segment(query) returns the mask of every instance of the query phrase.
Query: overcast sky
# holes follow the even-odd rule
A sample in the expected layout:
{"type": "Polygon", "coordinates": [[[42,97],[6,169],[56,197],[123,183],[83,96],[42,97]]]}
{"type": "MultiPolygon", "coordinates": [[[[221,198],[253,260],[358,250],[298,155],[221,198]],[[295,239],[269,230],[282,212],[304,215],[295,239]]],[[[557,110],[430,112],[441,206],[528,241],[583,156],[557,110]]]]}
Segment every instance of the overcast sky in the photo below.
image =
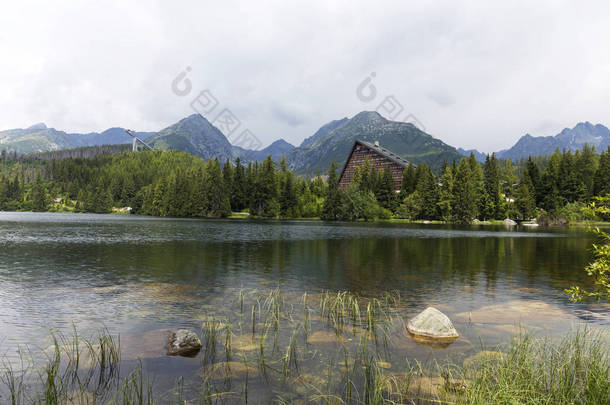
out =
{"type": "Polygon", "coordinates": [[[114,125],[155,132],[192,113],[191,101],[206,88],[220,103],[208,118],[212,121],[222,108],[229,108],[241,122],[266,144],[281,137],[296,145],[328,121],[375,109],[390,94],[404,106],[402,117],[412,113],[429,133],[454,146],[489,151],[510,147],[522,134],[552,135],[583,120],[610,125],[610,3],[606,1],[471,1],[264,1],[70,1],[2,1],[0,19],[0,129],[23,127],[42,121],[55,128],[72,132],[100,131],[114,125]],[[181,97],[172,92],[172,80],[189,66],[190,93],[181,97]],[[374,72],[374,77],[364,89],[368,97],[357,97],[357,87],[374,72]]]}

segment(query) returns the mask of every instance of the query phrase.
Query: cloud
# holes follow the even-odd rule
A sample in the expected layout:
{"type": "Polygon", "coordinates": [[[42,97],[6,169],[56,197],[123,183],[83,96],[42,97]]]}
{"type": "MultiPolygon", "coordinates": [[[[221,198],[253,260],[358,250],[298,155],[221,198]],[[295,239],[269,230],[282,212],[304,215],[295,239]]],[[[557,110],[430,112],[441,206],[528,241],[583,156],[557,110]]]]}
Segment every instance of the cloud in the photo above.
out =
{"type": "Polygon", "coordinates": [[[610,4],[599,1],[582,4],[566,1],[517,2],[386,1],[377,3],[362,1],[245,1],[203,2],[199,1],[81,2],[59,1],[51,3],[39,1],[10,2],[4,5],[0,20],[4,32],[0,36],[0,128],[25,127],[40,121],[63,130],[87,132],[118,125],[141,130],[158,130],[192,113],[189,96],[178,97],[170,90],[171,81],[189,65],[193,92],[208,89],[266,144],[281,137],[296,145],[328,121],[375,108],[384,96],[391,94],[435,136],[452,145],[491,151],[511,146],[525,132],[534,132],[545,122],[543,133],[557,132],[582,120],[610,124],[610,52],[604,38],[610,37],[610,4]],[[378,98],[368,103],[356,98],[356,88],[372,71],[377,73],[372,83],[378,91],[378,98]]]}
{"type": "Polygon", "coordinates": [[[453,97],[448,93],[442,90],[436,90],[429,93],[428,97],[440,106],[443,107],[448,107],[456,103],[453,97]]]}

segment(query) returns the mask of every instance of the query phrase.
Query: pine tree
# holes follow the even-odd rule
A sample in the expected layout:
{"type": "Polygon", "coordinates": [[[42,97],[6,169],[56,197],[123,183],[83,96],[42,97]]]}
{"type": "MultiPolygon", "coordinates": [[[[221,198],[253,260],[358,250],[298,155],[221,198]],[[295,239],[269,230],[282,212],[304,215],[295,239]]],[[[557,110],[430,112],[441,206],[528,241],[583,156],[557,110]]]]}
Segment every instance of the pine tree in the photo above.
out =
{"type": "Polygon", "coordinates": [[[541,205],[543,197],[542,181],[539,169],[537,165],[530,156],[527,160],[525,174],[527,175],[532,186],[532,191],[535,196],[535,200],[537,205],[541,205]]]}
{"type": "Polygon", "coordinates": [[[594,195],[599,196],[604,196],[610,193],[610,145],[607,150],[602,153],[599,158],[599,164],[595,174],[594,185],[594,195]]]}
{"type": "Polygon", "coordinates": [[[484,208],[484,201],[483,197],[484,191],[484,184],[483,171],[479,162],[477,162],[473,153],[471,153],[468,159],[468,162],[470,166],[471,177],[471,181],[473,186],[473,191],[474,205],[475,209],[473,218],[478,218],[480,214],[484,208]]]}
{"type": "Polygon", "coordinates": [[[43,185],[42,181],[39,177],[35,182],[32,188],[31,193],[32,207],[33,211],[43,212],[48,210],[49,200],[47,194],[47,188],[43,185]]]}
{"type": "Polygon", "coordinates": [[[378,202],[380,206],[391,211],[395,211],[397,206],[397,201],[394,181],[391,169],[386,166],[379,177],[379,181],[377,183],[377,187],[375,191],[375,195],[378,202]]]}
{"type": "Polygon", "coordinates": [[[541,186],[542,194],[540,206],[546,211],[552,213],[554,212],[563,205],[560,201],[558,180],[560,176],[559,173],[559,169],[561,160],[561,156],[558,152],[554,152],[551,156],[547,165],[541,177],[541,186]]]}
{"type": "Polygon", "coordinates": [[[285,217],[299,217],[298,208],[297,192],[294,175],[287,167],[285,156],[283,156],[280,163],[281,172],[280,173],[281,178],[280,181],[280,197],[279,201],[280,207],[280,216],[285,217]]]}
{"type": "Polygon", "coordinates": [[[411,162],[403,172],[401,187],[401,193],[400,197],[403,199],[415,191],[416,183],[417,185],[416,171],[415,167],[411,162]]]}
{"type": "Polygon", "coordinates": [[[464,224],[470,224],[475,217],[477,210],[476,204],[477,202],[475,196],[476,191],[474,182],[472,181],[471,166],[466,158],[462,158],[458,166],[454,182],[454,196],[452,204],[452,212],[453,222],[464,224]]]}
{"type": "Polygon", "coordinates": [[[584,195],[580,196],[582,201],[589,201],[593,195],[594,189],[595,174],[598,166],[598,158],[595,153],[595,147],[585,144],[577,160],[576,165],[577,175],[584,186],[584,195]]]}
{"type": "Polygon", "coordinates": [[[482,215],[483,219],[500,219],[504,217],[502,198],[500,192],[500,182],[499,169],[495,154],[491,154],[491,158],[488,154],[485,161],[483,170],[484,180],[484,193],[482,207],[483,205],[482,215]]]}
{"type": "Polygon", "coordinates": [[[5,210],[9,199],[10,185],[10,181],[7,176],[4,176],[0,177],[0,210],[5,210]]]}
{"type": "Polygon", "coordinates": [[[228,191],[224,186],[220,165],[218,159],[211,159],[206,163],[205,174],[205,189],[204,187],[207,203],[206,211],[207,216],[216,217],[228,217],[231,213],[230,201],[228,191]]]}
{"type": "Polygon", "coordinates": [[[235,165],[233,183],[231,199],[231,206],[233,211],[239,212],[247,207],[246,186],[246,177],[244,168],[239,157],[237,157],[235,165]]]}
{"type": "MultiPolygon", "coordinates": [[[[230,204],[232,195],[235,188],[234,184],[235,180],[235,170],[228,158],[223,167],[222,175],[223,179],[223,186],[225,189],[225,193],[229,196],[230,204]]],[[[231,204],[231,209],[233,206],[231,204]]]]}
{"type": "Polygon", "coordinates": [[[255,171],[254,186],[254,192],[252,196],[251,211],[253,215],[267,218],[276,217],[279,213],[279,203],[278,199],[279,189],[279,184],[275,168],[270,154],[259,167],[254,166],[255,171]]]}
{"type": "Polygon", "coordinates": [[[452,168],[449,166],[445,166],[442,176],[441,176],[438,207],[439,213],[442,220],[446,221],[450,221],[452,217],[452,205],[453,193],[454,181],[452,168]]]}
{"type": "Polygon", "coordinates": [[[336,163],[332,162],[328,172],[327,187],[326,197],[323,206],[321,218],[325,220],[336,220],[341,218],[341,207],[342,205],[341,190],[339,189],[337,175],[336,173],[337,167],[336,163]]]}
{"type": "Polygon", "coordinates": [[[439,195],[438,184],[434,175],[431,170],[426,164],[423,164],[418,167],[419,176],[416,188],[417,193],[421,199],[420,211],[418,217],[420,219],[434,220],[439,218],[438,204],[439,200],[439,195]]]}
{"type": "Polygon", "coordinates": [[[529,177],[527,174],[524,174],[517,190],[515,201],[515,206],[519,215],[521,219],[527,220],[532,218],[534,214],[535,210],[535,196],[533,190],[533,186],[529,177]]]}

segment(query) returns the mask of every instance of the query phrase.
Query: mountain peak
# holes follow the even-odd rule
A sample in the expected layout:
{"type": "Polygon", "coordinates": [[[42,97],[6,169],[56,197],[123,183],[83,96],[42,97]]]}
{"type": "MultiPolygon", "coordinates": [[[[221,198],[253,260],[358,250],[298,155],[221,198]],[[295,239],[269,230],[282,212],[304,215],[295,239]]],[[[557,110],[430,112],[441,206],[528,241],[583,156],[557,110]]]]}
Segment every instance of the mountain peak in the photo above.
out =
{"type": "Polygon", "coordinates": [[[361,111],[352,118],[352,120],[357,121],[382,121],[386,119],[382,116],[376,111],[361,111]]]}
{"type": "Polygon", "coordinates": [[[574,151],[582,149],[585,144],[595,147],[598,151],[606,149],[610,144],[610,130],[601,124],[593,124],[587,121],[577,123],[573,128],[564,128],[561,132],[554,136],[534,136],[527,134],[520,138],[514,146],[507,150],[498,153],[499,158],[516,160],[530,156],[543,156],[552,154],[556,149],[574,151]]]}
{"type": "Polygon", "coordinates": [[[270,147],[285,147],[294,148],[294,146],[282,138],[280,139],[275,141],[268,146],[270,147]]]}
{"type": "Polygon", "coordinates": [[[48,129],[48,128],[45,123],[39,122],[41,123],[37,123],[27,128],[29,130],[43,130],[48,129]]]}

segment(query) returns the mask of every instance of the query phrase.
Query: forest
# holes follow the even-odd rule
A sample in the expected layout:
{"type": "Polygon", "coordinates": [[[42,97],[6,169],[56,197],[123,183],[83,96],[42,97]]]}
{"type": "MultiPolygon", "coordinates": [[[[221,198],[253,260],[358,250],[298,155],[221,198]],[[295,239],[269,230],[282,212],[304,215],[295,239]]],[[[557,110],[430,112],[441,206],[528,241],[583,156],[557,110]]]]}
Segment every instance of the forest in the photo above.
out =
{"type": "Polygon", "coordinates": [[[464,224],[476,221],[502,220],[506,217],[547,223],[602,219],[589,205],[597,197],[610,194],[610,148],[598,155],[592,147],[587,146],[581,151],[557,151],[550,156],[530,158],[516,162],[496,159],[495,155],[488,156],[483,164],[476,161],[473,155],[445,164],[438,173],[426,165],[411,165],[404,170],[401,192],[395,192],[390,170],[372,170],[366,163],[356,170],[354,183],[342,191],[338,185],[338,166],[333,164],[327,173],[310,179],[294,175],[284,159],[276,163],[269,157],[262,162],[204,160],[193,155],[174,151],[118,152],[93,151],[82,157],[24,156],[0,153],[0,211],[52,211],[101,213],[124,212],[153,216],[211,218],[229,217],[242,212],[256,218],[316,218],[345,221],[391,219],[443,221],[464,224]]]}

